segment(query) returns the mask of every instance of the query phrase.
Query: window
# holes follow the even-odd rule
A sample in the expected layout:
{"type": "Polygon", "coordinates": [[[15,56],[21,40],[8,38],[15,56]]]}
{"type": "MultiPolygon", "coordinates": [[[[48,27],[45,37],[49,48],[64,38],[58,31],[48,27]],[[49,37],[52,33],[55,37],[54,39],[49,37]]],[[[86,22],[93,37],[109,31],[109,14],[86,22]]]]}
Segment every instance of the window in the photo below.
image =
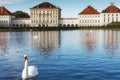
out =
{"type": "Polygon", "coordinates": [[[112,16],[112,21],[113,23],[114,19],[112,16]]]}
{"type": "Polygon", "coordinates": [[[100,21],[101,20],[98,20],[98,24],[100,21]]]}
{"type": "Polygon", "coordinates": [[[112,14],[112,18],[114,15],[115,14],[112,14]]]}
{"type": "Polygon", "coordinates": [[[104,16],[105,18],[105,13],[104,16]]]}
{"type": "Polygon", "coordinates": [[[116,14],[116,17],[118,17],[118,14],[116,14]]]}
{"type": "Polygon", "coordinates": [[[116,14],[116,21],[118,21],[118,14],[116,14]]]}
{"type": "Polygon", "coordinates": [[[108,22],[111,22],[109,20],[109,16],[108,18],[108,22]]]}
{"type": "Polygon", "coordinates": [[[118,17],[116,17],[116,21],[118,22],[118,17]]]}
{"type": "Polygon", "coordinates": [[[105,21],[105,13],[104,15],[104,23],[105,21]]]}

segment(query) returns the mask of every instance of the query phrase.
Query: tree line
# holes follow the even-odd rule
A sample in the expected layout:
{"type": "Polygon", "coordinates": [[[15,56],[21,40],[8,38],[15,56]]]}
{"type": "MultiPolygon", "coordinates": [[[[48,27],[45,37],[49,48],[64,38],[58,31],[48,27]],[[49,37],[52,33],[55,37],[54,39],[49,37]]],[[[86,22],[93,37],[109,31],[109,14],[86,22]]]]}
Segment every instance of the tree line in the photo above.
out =
{"type": "Polygon", "coordinates": [[[16,18],[30,18],[30,15],[28,13],[21,11],[16,11],[12,13],[16,18]]]}

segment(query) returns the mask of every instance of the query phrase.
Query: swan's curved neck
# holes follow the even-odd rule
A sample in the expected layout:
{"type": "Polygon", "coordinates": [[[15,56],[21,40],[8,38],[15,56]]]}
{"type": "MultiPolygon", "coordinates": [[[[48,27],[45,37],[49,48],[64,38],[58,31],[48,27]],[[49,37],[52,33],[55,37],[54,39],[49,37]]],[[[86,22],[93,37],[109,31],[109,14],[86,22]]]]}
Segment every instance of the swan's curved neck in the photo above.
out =
{"type": "Polygon", "coordinates": [[[25,69],[25,75],[27,79],[28,76],[28,60],[25,60],[24,71],[25,69]]]}

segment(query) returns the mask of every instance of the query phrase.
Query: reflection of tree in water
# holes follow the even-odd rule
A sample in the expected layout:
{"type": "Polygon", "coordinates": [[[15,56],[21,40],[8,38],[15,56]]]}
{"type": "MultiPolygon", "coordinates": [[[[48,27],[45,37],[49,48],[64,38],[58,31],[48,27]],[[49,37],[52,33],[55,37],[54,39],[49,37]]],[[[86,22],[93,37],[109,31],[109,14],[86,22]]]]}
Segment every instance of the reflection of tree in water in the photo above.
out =
{"type": "Polygon", "coordinates": [[[3,54],[8,53],[8,46],[9,34],[8,32],[0,32],[0,54],[3,54]]]}
{"type": "Polygon", "coordinates": [[[109,31],[105,31],[104,34],[104,42],[105,48],[108,52],[109,53],[111,54],[109,55],[113,55],[114,54],[116,49],[119,47],[118,44],[118,37],[120,36],[117,35],[117,31],[107,30],[109,31]]]}
{"type": "Polygon", "coordinates": [[[83,35],[84,39],[83,37],[84,41],[83,39],[84,42],[83,42],[85,46],[85,48],[86,48],[88,52],[92,52],[95,46],[96,41],[95,34],[93,31],[87,31],[89,30],[85,31],[84,32],[84,37],[83,35]]]}
{"type": "Polygon", "coordinates": [[[55,48],[59,47],[59,44],[60,40],[59,42],[60,36],[60,32],[58,31],[41,31],[39,32],[31,32],[31,37],[32,45],[34,48],[38,48],[43,52],[45,56],[49,55],[49,53],[53,51],[55,48]]]}

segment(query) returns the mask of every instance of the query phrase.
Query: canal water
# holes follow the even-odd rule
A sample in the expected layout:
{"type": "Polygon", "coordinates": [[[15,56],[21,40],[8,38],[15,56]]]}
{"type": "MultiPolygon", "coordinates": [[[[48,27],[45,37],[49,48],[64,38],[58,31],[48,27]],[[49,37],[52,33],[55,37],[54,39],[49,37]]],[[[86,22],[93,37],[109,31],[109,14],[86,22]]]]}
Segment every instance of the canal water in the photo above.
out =
{"type": "Polygon", "coordinates": [[[120,80],[120,31],[108,30],[72,30],[68,31],[46,31],[16,32],[0,32],[0,80],[22,80],[21,75],[22,75],[22,71],[24,67],[24,60],[23,58],[24,54],[27,54],[29,58],[29,65],[35,65],[38,69],[39,75],[37,79],[35,80],[120,80]]]}

